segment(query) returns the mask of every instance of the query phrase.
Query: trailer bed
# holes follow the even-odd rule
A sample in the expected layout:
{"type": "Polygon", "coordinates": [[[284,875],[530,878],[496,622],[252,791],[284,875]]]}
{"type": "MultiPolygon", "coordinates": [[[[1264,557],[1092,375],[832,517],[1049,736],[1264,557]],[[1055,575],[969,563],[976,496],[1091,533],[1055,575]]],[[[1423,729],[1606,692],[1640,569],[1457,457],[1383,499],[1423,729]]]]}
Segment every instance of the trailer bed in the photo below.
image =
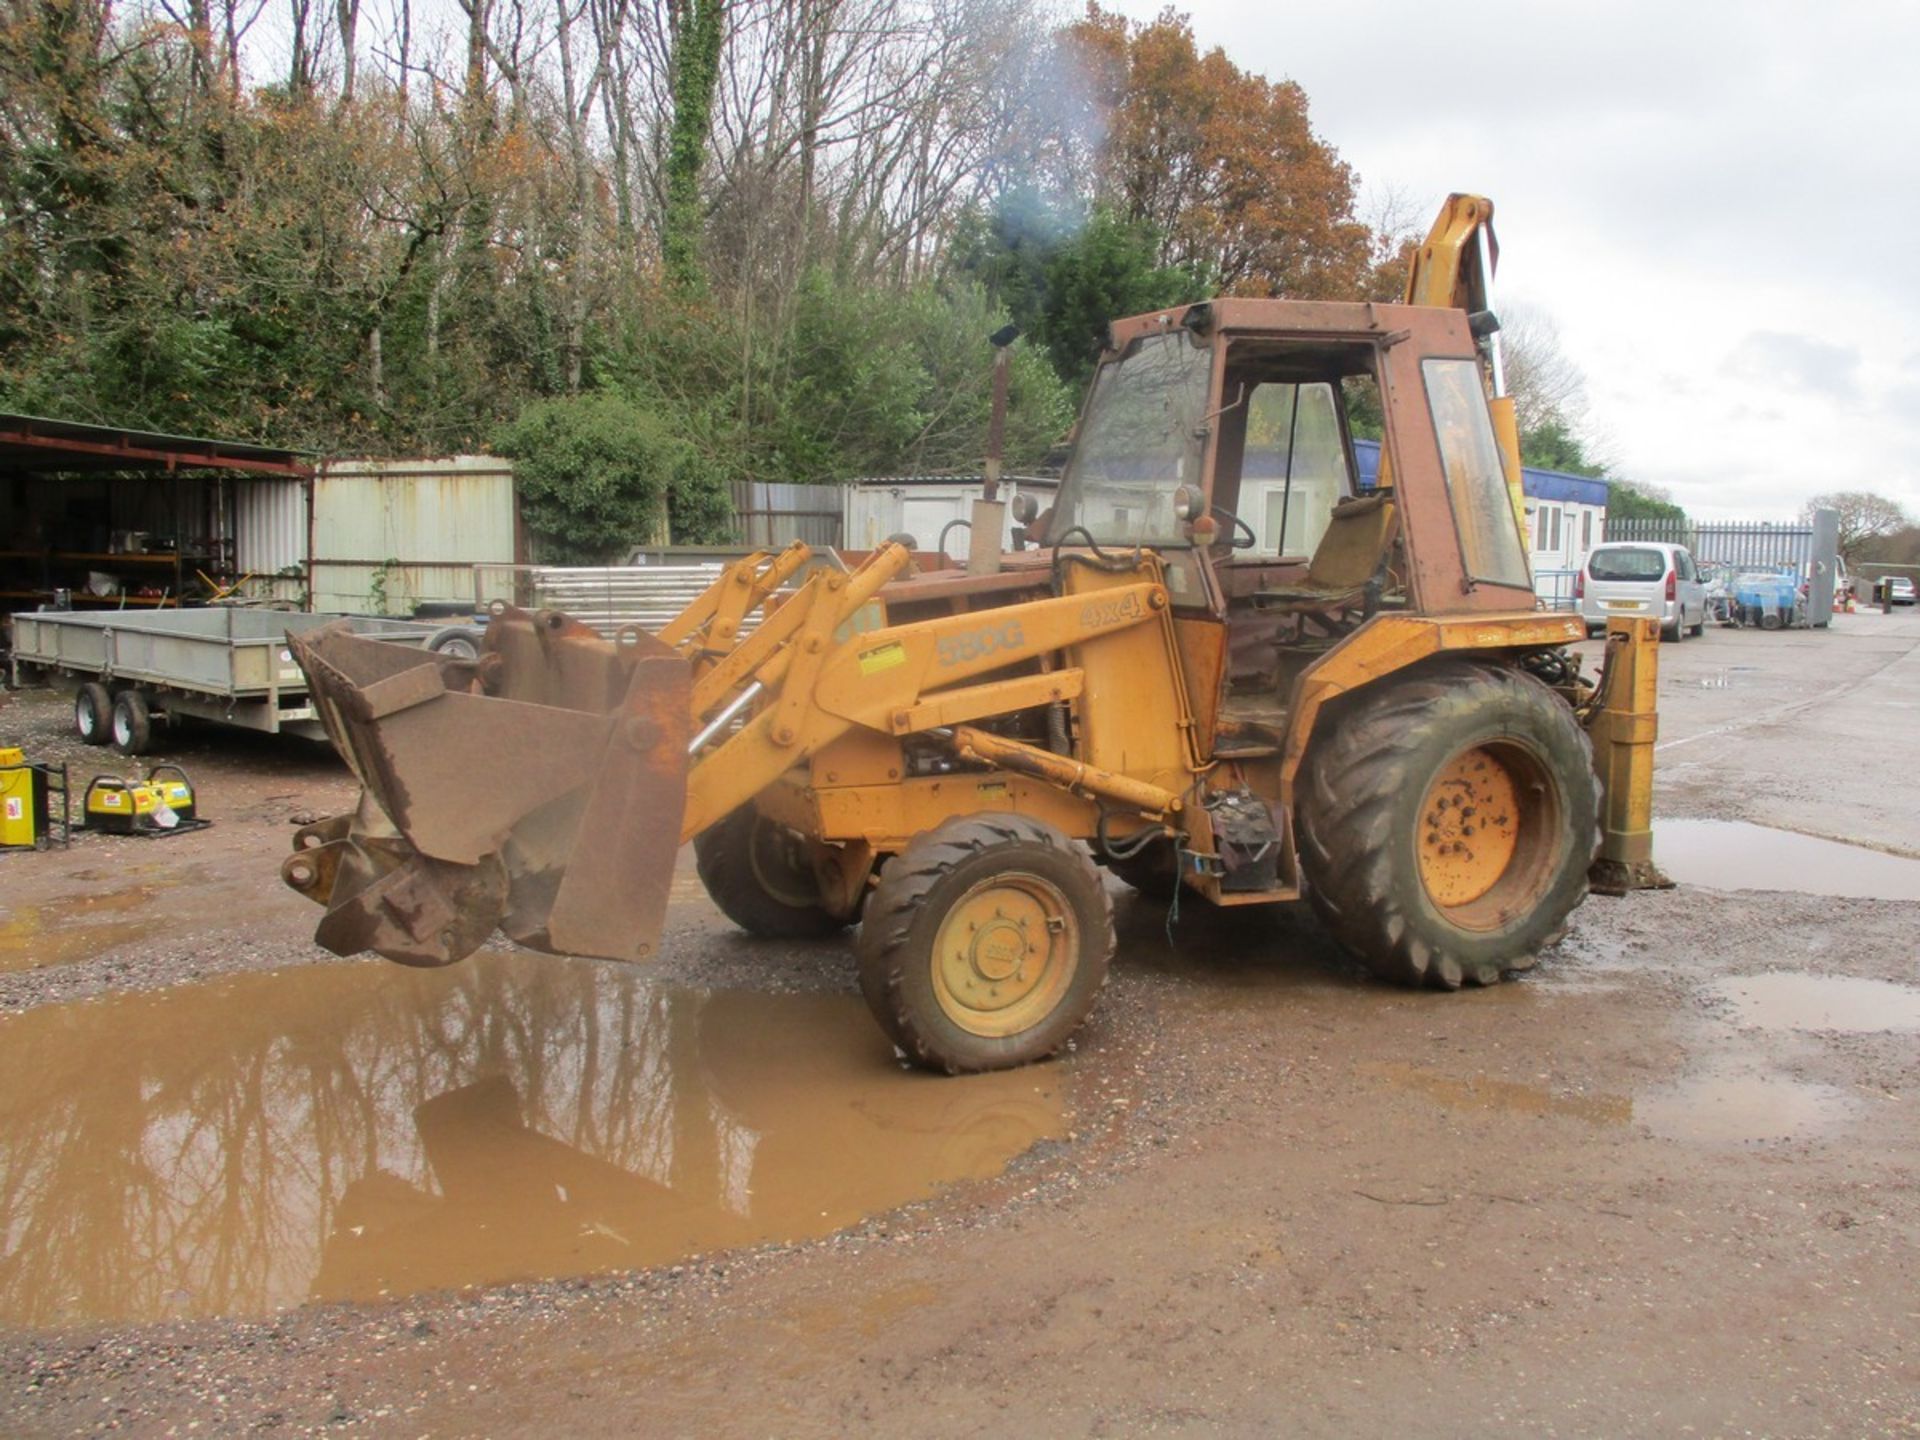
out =
{"type": "Polygon", "coordinates": [[[137,690],[156,713],[188,715],[257,730],[325,738],[301,673],[286,643],[287,633],[310,630],[345,618],[358,633],[403,644],[422,645],[435,631],[435,625],[392,619],[223,607],[165,612],[26,612],[13,615],[13,683],[99,682],[115,693],[137,690]]]}

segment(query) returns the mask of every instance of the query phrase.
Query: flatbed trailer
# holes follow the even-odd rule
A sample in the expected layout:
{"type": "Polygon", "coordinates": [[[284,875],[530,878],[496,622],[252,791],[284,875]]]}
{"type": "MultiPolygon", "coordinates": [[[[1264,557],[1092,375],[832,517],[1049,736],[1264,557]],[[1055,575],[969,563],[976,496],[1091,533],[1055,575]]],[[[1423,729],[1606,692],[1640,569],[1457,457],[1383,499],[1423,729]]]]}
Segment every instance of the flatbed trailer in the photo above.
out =
{"type": "Polygon", "coordinates": [[[152,717],[188,716],[269,733],[289,733],[316,740],[325,737],[302,672],[288,647],[287,636],[343,620],[362,635],[405,645],[424,646],[442,627],[405,620],[227,607],[154,612],[75,613],[47,611],[15,613],[13,623],[12,684],[69,684],[74,687],[76,730],[90,743],[109,743],[131,755],[147,749],[152,717]]]}

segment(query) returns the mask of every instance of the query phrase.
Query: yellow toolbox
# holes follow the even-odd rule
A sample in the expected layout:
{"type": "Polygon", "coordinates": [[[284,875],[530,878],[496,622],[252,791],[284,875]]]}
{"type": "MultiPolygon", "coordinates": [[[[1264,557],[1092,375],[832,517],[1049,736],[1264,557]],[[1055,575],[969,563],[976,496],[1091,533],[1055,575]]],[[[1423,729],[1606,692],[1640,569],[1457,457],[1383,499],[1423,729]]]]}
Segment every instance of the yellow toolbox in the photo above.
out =
{"type": "Polygon", "coordinates": [[[148,836],[170,835],[206,827],[210,822],[199,817],[193,788],[184,771],[173,764],[155,765],[144,780],[130,782],[108,775],[97,776],[87,785],[82,804],[86,827],[103,833],[148,836]]]}

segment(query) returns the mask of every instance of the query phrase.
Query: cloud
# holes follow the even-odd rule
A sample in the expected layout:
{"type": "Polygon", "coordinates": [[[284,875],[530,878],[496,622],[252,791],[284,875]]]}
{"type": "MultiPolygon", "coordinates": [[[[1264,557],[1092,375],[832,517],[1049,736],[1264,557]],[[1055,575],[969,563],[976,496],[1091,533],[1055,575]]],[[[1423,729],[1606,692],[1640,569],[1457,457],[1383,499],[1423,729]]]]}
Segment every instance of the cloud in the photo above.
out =
{"type": "MultiPolygon", "coordinates": [[[[1421,0],[1352,0],[1342,7],[1288,7],[1278,23],[1267,0],[1181,0],[1203,44],[1222,44],[1237,64],[1304,87],[1317,129],[1375,190],[1396,192],[1430,213],[1450,189],[1477,190],[1497,201],[1502,245],[1498,306],[1529,301],[1557,320],[1566,355],[1587,374],[1590,429],[1606,436],[1621,474],[1665,486],[1695,514],[1784,519],[1820,490],[1868,487],[1920,509],[1920,413],[1911,382],[1920,364],[1920,270],[1910,258],[1920,210],[1920,90],[1910,73],[1920,42],[1920,7],[1907,0],[1743,0],[1739,7],[1676,4],[1671,0],[1463,0],[1439,9],[1421,0]]],[[[1163,0],[1116,0],[1125,12],[1149,19],[1163,0]]]]}
{"type": "Polygon", "coordinates": [[[1822,393],[1844,400],[1856,397],[1861,358],[1857,349],[1807,336],[1771,331],[1758,331],[1748,334],[1723,361],[1720,372],[1732,378],[1753,382],[1776,394],[1783,390],[1822,393]]]}

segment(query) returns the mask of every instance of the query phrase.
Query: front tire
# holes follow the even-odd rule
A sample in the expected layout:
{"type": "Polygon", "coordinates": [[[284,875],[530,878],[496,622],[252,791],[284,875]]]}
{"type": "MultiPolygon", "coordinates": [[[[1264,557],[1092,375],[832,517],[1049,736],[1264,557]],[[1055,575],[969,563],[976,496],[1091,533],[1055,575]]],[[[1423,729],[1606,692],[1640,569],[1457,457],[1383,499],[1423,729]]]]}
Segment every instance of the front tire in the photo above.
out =
{"type": "Polygon", "coordinates": [[[1538,950],[1564,935],[1567,917],[1587,896],[1589,867],[1598,848],[1599,783],[1592,767],[1592,745],[1566,703],[1534,678],[1507,666],[1444,660],[1365,693],[1326,720],[1308,755],[1300,789],[1297,836],[1310,899],[1332,934],[1383,980],[1448,989],[1497,983],[1504,974],[1530,967],[1538,950]]]}
{"type": "Polygon", "coordinates": [[[736,810],[694,840],[698,877],[722,913],[742,928],[762,937],[792,939],[825,937],[846,928],[850,920],[834,915],[822,906],[818,882],[808,860],[803,836],[766,816],[750,804],[736,810]]]}
{"type": "Polygon", "coordinates": [[[1059,830],[1025,816],[991,814],[952,818],[918,837],[886,864],[868,904],[857,948],[862,990],[882,1027],[911,1061],[953,1074],[1010,1068],[1046,1058],[1065,1044],[1090,1012],[1108,971],[1115,943],[1110,900],[1091,858],[1059,830]]]}

